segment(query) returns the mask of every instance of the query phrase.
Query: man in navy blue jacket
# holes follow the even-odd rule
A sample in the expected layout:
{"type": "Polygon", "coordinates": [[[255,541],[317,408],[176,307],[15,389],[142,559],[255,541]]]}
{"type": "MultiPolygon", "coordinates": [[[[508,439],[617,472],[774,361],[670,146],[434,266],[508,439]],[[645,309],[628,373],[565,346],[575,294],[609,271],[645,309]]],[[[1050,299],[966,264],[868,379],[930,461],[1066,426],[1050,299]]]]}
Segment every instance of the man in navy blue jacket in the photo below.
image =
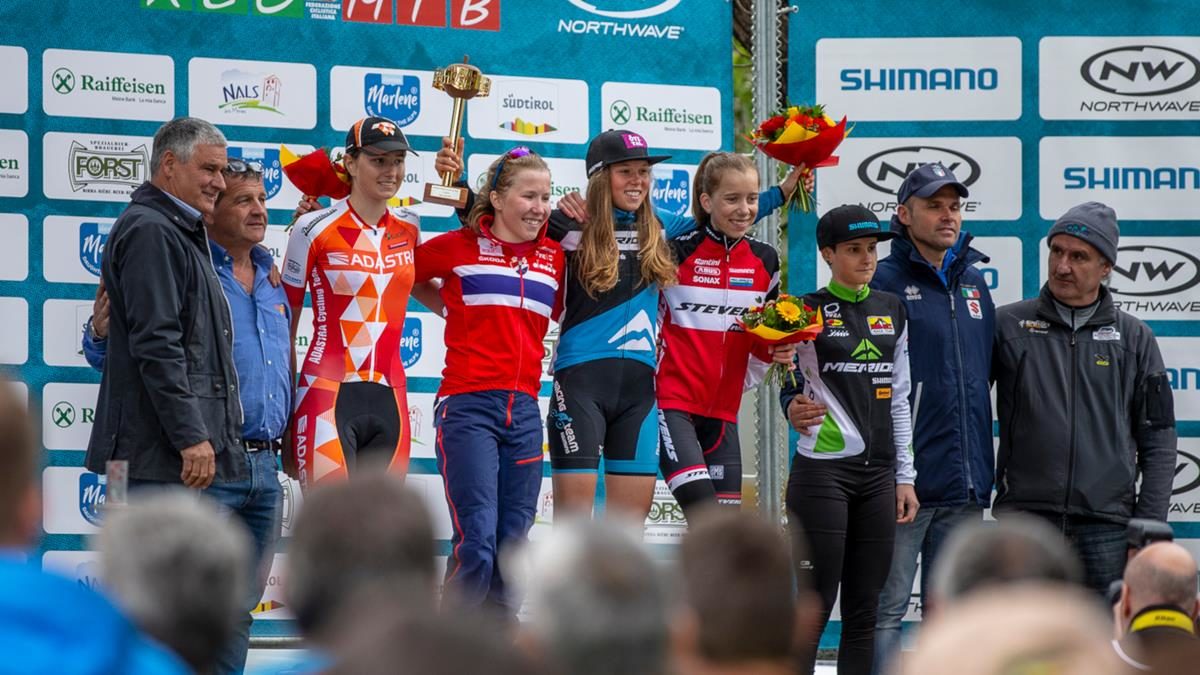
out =
{"type": "MultiPolygon", "coordinates": [[[[994,306],[985,279],[974,265],[989,259],[969,246],[972,236],[962,230],[961,199],[968,196],[968,189],[941,163],[924,165],[908,175],[897,193],[898,209],[890,224],[896,234],[889,255],[880,261],[870,287],[898,295],[908,311],[912,389],[910,402],[913,420],[917,494],[921,507],[913,523],[898,525],[892,566],[880,600],[876,629],[874,673],[882,672],[899,649],[901,621],[908,607],[920,552],[922,559],[922,599],[939,548],[952,528],[964,520],[980,520],[990,500],[994,475],[994,457],[989,379],[995,315],[994,306]]],[[[820,406],[795,402],[788,408],[789,420],[807,427],[820,406]]]]}

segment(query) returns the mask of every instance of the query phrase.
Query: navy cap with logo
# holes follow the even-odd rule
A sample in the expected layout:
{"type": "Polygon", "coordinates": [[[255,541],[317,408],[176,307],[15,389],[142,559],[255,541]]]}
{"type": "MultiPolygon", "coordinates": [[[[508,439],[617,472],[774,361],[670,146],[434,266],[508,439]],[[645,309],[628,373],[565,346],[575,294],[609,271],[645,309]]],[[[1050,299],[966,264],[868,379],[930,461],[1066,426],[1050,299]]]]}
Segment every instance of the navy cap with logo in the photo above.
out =
{"type": "Polygon", "coordinates": [[[842,205],[828,211],[819,219],[816,229],[816,237],[819,248],[831,247],[843,242],[866,237],[872,237],[880,241],[889,240],[896,236],[894,232],[882,228],[877,218],[870,210],[858,205],[842,205]]]}
{"type": "Polygon", "coordinates": [[[649,155],[648,145],[644,137],[634,132],[626,130],[608,130],[597,135],[589,144],[586,155],[586,164],[587,176],[590,178],[606,166],[632,160],[647,160],[651,165],[670,159],[670,155],[649,155]]]}
{"type": "Polygon", "coordinates": [[[952,172],[940,162],[934,162],[921,166],[909,173],[901,185],[897,193],[897,202],[902,205],[912,196],[927,198],[931,197],[939,190],[948,185],[954,186],[961,198],[970,195],[965,185],[958,181],[952,172]]]}
{"type": "Polygon", "coordinates": [[[373,116],[357,121],[348,131],[345,148],[346,153],[351,153],[366,148],[376,152],[405,151],[417,155],[396,123],[384,117],[373,116]]]}

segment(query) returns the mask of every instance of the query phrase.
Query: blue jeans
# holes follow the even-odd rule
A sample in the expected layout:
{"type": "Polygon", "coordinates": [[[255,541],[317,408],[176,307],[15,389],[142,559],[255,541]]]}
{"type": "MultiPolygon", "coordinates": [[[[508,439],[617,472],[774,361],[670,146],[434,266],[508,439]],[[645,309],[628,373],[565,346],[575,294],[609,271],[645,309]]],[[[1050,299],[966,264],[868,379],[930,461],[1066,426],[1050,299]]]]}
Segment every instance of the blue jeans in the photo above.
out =
{"type": "Polygon", "coordinates": [[[902,620],[909,607],[920,554],[922,563],[920,597],[924,602],[936,557],[951,530],[961,522],[982,520],[982,508],[975,503],[973,497],[967,504],[950,507],[920,507],[913,523],[897,525],[895,548],[889,575],[880,598],[876,624],[875,651],[872,674],[886,673],[892,659],[896,658],[901,648],[901,635],[902,620]]]}
{"type": "Polygon", "coordinates": [[[1064,535],[1080,558],[1084,568],[1086,587],[1106,597],[1110,583],[1122,578],[1128,554],[1128,545],[1126,537],[1126,525],[1097,519],[1078,516],[1066,516],[1044,512],[1033,512],[1038,516],[1043,517],[1064,535]]]}

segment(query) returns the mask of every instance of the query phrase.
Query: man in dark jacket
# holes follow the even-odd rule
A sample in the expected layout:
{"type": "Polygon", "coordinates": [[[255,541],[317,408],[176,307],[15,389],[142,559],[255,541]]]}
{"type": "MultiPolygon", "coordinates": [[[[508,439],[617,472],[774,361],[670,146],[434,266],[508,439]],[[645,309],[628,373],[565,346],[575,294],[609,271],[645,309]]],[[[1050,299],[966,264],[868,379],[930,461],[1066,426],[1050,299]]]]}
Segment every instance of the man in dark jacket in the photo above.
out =
{"type": "Polygon", "coordinates": [[[997,312],[993,370],[996,386],[1000,441],[996,473],[997,491],[995,512],[1028,511],[1051,520],[1075,546],[1084,563],[1088,586],[1103,594],[1111,582],[1120,578],[1127,558],[1125,526],[1131,516],[1165,521],[1174,472],[1177,440],[1172,395],[1155,335],[1144,322],[1116,308],[1109,290],[1101,284],[1116,262],[1119,234],[1115,211],[1104,204],[1089,202],[1069,209],[1048,231],[1048,280],[1038,297],[1002,307],[997,312]]]}
{"type": "Polygon", "coordinates": [[[212,483],[246,479],[249,467],[241,437],[242,415],[232,354],[232,320],[209,251],[203,216],[211,215],[218,195],[225,187],[222,171],[227,164],[225,138],[211,123],[193,118],[178,118],[165,123],[154,136],[150,181],[134,191],[129,205],[112,228],[102,259],[102,277],[111,307],[107,364],[101,382],[95,421],[86,457],[86,467],[104,474],[108,460],[128,460],[129,481],[184,485],[201,490],[212,483]]]}

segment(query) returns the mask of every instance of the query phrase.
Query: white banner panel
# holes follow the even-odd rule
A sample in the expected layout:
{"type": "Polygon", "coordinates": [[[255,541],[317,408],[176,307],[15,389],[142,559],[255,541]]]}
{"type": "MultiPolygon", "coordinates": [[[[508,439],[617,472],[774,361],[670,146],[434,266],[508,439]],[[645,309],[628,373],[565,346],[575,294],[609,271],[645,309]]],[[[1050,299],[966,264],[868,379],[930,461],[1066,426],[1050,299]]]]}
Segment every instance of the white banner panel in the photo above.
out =
{"type": "Polygon", "coordinates": [[[42,74],[43,106],[46,114],[71,117],[163,121],[174,118],[175,104],[174,59],[165,55],[48,49],[43,54],[42,74]]]}
{"type": "Polygon", "coordinates": [[[188,114],[217,124],[274,128],[311,129],[316,126],[316,71],[312,64],[206,58],[196,57],[188,62],[188,114]]]}
{"type": "MultiPolygon", "coordinates": [[[[534,141],[553,143],[586,143],[590,137],[588,122],[589,100],[587,82],[580,80],[502,76],[492,76],[491,90],[488,96],[469,99],[467,106],[468,133],[472,138],[494,139],[529,142],[534,141]]],[[[445,128],[438,134],[445,135],[445,128]]]]}
{"type": "Polygon", "coordinates": [[[637,132],[646,138],[652,154],[671,148],[708,151],[721,149],[725,133],[722,122],[721,96],[718,89],[711,87],[642,84],[622,82],[605,82],[601,90],[601,115],[603,129],[622,128],[637,132]]]}

